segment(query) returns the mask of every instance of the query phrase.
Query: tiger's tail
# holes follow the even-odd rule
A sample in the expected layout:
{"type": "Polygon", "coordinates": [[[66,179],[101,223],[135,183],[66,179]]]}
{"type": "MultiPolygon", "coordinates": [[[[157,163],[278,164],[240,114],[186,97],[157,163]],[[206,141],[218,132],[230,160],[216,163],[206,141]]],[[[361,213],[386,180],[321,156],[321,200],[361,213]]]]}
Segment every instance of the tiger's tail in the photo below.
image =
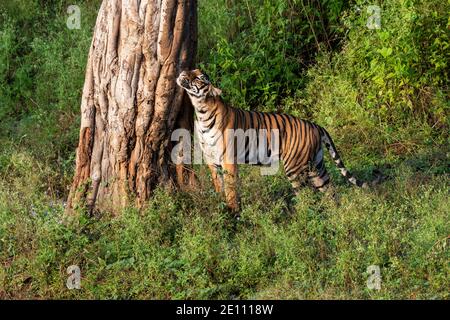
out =
{"type": "Polygon", "coordinates": [[[349,172],[345,166],[336,148],[330,135],[324,128],[320,127],[321,140],[325,145],[328,150],[331,157],[335,163],[340,172],[347,180],[347,181],[356,186],[363,188],[369,188],[369,182],[364,182],[358,179],[349,172]]]}

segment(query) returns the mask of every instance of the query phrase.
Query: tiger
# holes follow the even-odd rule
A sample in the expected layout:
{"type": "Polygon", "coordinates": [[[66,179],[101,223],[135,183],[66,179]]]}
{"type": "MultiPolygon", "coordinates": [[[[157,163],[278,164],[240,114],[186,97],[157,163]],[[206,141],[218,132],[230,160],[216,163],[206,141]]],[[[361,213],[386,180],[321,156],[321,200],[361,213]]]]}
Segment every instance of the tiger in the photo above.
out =
{"type": "MultiPolygon", "coordinates": [[[[310,121],[301,119],[288,114],[248,111],[232,107],[225,104],[222,98],[222,91],[212,84],[207,74],[198,69],[190,71],[182,71],[176,79],[178,86],[188,94],[195,111],[195,132],[200,138],[200,145],[203,153],[210,153],[213,148],[218,155],[208,163],[215,191],[220,192],[224,191],[227,205],[231,211],[238,213],[240,209],[240,200],[237,192],[238,174],[238,168],[236,147],[230,140],[236,139],[234,135],[224,134],[228,130],[244,130],[253,129],[259,132],[264,132],[262,139],[266,139],[264,147],[269,155],[275,150],[269,150],[274,144],[272,140],[278,140],[278,154],[283,166],[286,175],[296,193],[303,184],[305,177],[315,189],[325,193],[330,182],[330,176],[325,168],[323,146],[325,146],[343,177],[351,184],[363,188],[368,188],[369,184],[358,179],[349,172],[339,154],[329,133],[322,127],[310,121]],[[277,135],[271,135],[268,131],[277,132],[277,135]],[[222,144],[217,143],[222,138],[222,144]]],[[[245,159],[248,160],[250,150],[248,138],[245,142],[245,159]]]]}

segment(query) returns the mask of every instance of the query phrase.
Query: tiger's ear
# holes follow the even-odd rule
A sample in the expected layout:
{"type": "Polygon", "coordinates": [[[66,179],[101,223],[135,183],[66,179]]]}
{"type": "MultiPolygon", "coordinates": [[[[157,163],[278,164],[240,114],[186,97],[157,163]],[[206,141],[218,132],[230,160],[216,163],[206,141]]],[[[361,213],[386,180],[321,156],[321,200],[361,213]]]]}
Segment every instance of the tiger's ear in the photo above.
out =
{"type": "Polygon", "coordinates": [[[222,94],[222,90],[211,85],[211,87],[210,91],[211,95],[217,97],[215,96],[220,96],[222,94]]]}

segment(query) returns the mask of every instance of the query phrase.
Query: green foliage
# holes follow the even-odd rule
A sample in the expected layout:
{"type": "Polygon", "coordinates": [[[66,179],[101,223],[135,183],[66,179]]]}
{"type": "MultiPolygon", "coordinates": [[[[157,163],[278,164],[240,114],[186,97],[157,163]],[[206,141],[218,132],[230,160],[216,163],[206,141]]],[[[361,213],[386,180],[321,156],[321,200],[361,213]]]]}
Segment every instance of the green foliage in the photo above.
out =
{"type": "Polygon", "coordinates": [[[437,168],[444,166],[448,159],[438,159],[430,154],[409,163],[400,165],[390,172],[393,178],[375,190],[369,192],[345,186],[336,178],[336,190],[340,196],[340,205],[336,205],[330,196],[317,194],[306,187],[291,205],[285,201],[292,196],[283,176],[261,177],[258,170],[243,169],[243,207],[241,221],[232,221],[217,197],[209,196],[211,183],[201,169],[200,176],[205,187],[189,193],[170,194],[162,190],[157,191],[147,210],[141,214],[131,208],[115,219],[107,216],[88,218],[82,214],[69,223],[62,224],[64,204],[50,202],[50,198],[24,202],[15,190],[30,178],[19,174],[28,171],[25,165],[17,163],[13,170],[18,173],[14,187],[0,183],[0,259],[3,265],[0,275],[0,297],[45,298],[196,299],[256,299],[301,299],[334,298],[357,299],[424,299],[448,298],[448,262],[449,200],[447,187],[441,181],[449,177],[418,171],[415,165],[435,159],[437,168]],[[81,290],[68,290],[65,286],[67,277],[66,270],[69,265],[79,265],[82,275],[81,290]],[[380,291],[369,290],[366,285],[368,277],[366,270],[369,265],[378,265],[381,269],[382,283],[380,291]],[[262,191],[257,195],[253,192],[257,188],[262,191]]]}
{"type": "Polygon", "coordinates": [[[64,166],[67,158],[72,160],[78,134],[80,98],[84,79],[84,72],[90,41],[92,28],[98,3],[90,1],[80,4],[82,14],[81,30],[69,30],[66,25],[68,1],[14,1],[0,4],[0,120],[0,137],[9,137],[20,142],[22,147],[31,149],[35,156],[58,162],[58,167],[64,166]]]}
{"type": "Polygon", "coordinates": [[[10,69],[11,60],[15,50],[15,46],[14,31],[13,27],[9,21],[4,21],[3,27],[0,31],[0,118],[2,119],[6,116],[8,111],[6,107],[11,104],[11,100],[12,90],[8,83],[10,77],[8,73],[10,69]]]}
{"type": "Polygon", "coordinates": [[[447,64],[449,60],[447,20],[445,13],[450,11],[448,2],[412,1],[385,1],[381,7],[381,29],[370,29],[366,26],[369,15],[365,10],[369,3],[365,1],[358,1],[358,5],[346,11],[342,19],[347,29],[346,41],[341,51],[324,53],[318,57],[316,65],[308,69],[306,76],[308,78],[306,87],[284,101],[283,108],[286,112],[303,115],[312,118],[329,129],[337,137],[338,145],[353,144],[351,149],[355,156],[364,152],[374,152],[373,157],[387,156],[392,157],[413,152],[422,146],[434,144],[444,144],[448,142],[449,117],[447,64]]]}
{"type": "Polygon", "coordinates": [[[412,116],[421,116],[426,115],[441,123],[445,121],[443,110],[435,110],[431,100],[433,95],[442,95],[438,87],[433,85],[448,85],[447,65],[450,55],[448,48],[449,44],[448,23],[446,14],[449,10],[449,3],[442,2],[431,5],[429,1],[393,1],[382,4],[382,27],[378,30],[371,30],[365,27],[367,15],[356,16],[350,13],[347,22],[351,27],[348,44],[345,49],[345,53],[348,60],[346,67],[351,67],[349,74],[354,79],[363,84],[358,87],[364,90],[365,96],[362,102],[368,110],[375,109],[376,114],[383,120],[389,120],[403,123],[412,116]]]}
{"type": "Polygon", "coordinates": [[[280,101],[283,96],[299,88],[302,84],[301,74],[314,59],[315,54],[323,48],[336,47],[339,30],[337,23],[339,15],[345,6],[345,1],[325,1],[313,4],[298,0],[288,1],[283,0],[233,1],[221,0],[219,1],[200,1],[200,53],[200,59],[213,80],[219,84],[232,104],[242,108],[274,108],[280,101]]]}
{"type": "Polygon", "coordinates": [[[0,298],[213,298],[313,298],[379,299],[384,298],[419,299],[448,298],[449,261],[448,122],[449,1],[391,0],[381,2],[381,30],[367,29],[369,1],[235,0],[199,1],[199,64],[209,72],[213,82],[224,90],[224,98],[238,108],[277,110],[316,121],[331,132],[347,165],[357,176],[368,178],[373,167],[381,167],[389,179],[373,190],[360,190],[346,186],[334,167],[330,167],[340,204],[307,188],[294,198],[288,181],[281,175],[261,177],[257,170],[241,167],[242,220],[238,222],[231,219],[223,199],[213,191],[204,167],[195,168],[201,181],[199,190],[171,194],[161,189],[156,192],[145,212],[139,213],[132,207],[113,219],[106,214],[88,218],[83,212],[71,222],[63,223],[64,200],[71,182],[79,125],[79,109],[86,59],[100,0],[77,1],[82,13],[81,30],[69,30],[66,25],[68,1],[13,0],[0,2],[0,265],[0,298]],[[69,290],[65,287],[67,266],[79,265],[82,273],[82,290],[69,290]],[[371,265],[380,265],[383,289],[374,292],[366,287],[367,269],[371,265]]]}

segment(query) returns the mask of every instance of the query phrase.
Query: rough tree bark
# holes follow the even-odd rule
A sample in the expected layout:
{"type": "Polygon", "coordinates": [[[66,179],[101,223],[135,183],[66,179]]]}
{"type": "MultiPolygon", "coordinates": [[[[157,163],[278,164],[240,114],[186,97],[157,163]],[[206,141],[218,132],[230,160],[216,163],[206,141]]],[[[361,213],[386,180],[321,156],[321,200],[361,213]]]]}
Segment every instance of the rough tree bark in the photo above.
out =
{"type": "Polygon", "coordinates": [[[190,127],[191,107],[182,90],[177,87],[175,80],[181,69],[191,69],[196,54],[197,24],[197,0],[104,0],[99,11],[89,54],[81,105],[81,123],[79,143],[76,155],[76,168],[67,206],[69,213],[79,206],[86,206],[90,211],[94,208],[119,213],[120,209],[129,205],[143,206],[156,185],[175,181],[170,158],[170,135],[175,126],[190,127]]]}

